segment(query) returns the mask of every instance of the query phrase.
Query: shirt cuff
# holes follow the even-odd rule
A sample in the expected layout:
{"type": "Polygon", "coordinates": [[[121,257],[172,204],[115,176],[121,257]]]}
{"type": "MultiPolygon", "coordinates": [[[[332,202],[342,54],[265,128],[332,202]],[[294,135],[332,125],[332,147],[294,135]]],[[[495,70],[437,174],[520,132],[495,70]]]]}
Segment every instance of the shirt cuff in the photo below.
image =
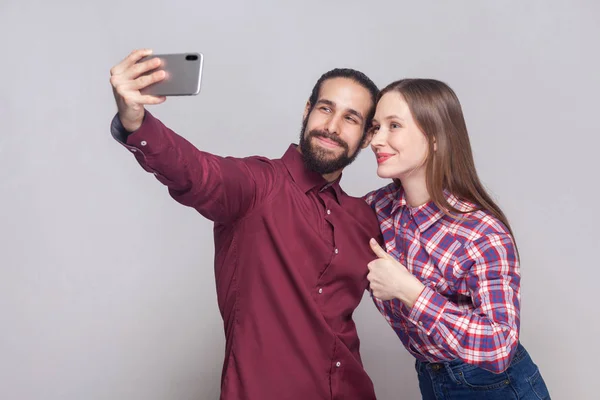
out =
{"type": "Polygon", "coordinates": [[[113,137],[117,141],[122,144],[126,144],[127,138],[130,133],[124,128],[120,119],[118,113],[117,113],[112,120],[110,130],[113,137]]]}
{"type": "Polygon", "coordinates": [[[165,145],[168,141],[163,132],[164,127],[160,126],[160,122],[149,112],[145,111],[143,122],[139,129],[133,132],[128,132],[123,126],[117,113],[111,123],[111,133],[114,139],[135,154],[143,157],[149,155],[157,154],[164,149],[165,145]]]}
{"type": "Polygon", "coordinates": [[[424,331],[427,335],[431,335],[443,313],[447,302],[447,299],[428,286],[426,286],[413,306],[407,319],[424,331]]]}

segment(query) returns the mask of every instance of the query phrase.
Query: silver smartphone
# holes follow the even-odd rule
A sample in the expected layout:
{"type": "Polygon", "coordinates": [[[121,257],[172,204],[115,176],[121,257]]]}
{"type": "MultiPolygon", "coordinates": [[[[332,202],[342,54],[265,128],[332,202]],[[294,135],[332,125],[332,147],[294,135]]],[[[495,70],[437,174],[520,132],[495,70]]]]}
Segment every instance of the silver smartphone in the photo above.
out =
{"type": "Polygon", "coordinates": [[[138,62],[142,62],[154,58],[160,58],[162,62],[161,66],[144,74],[147,75],[159,70],[164,70],[167,76],[161,81],[153,84],[141,90],[142,94],[161,96],[185,96],[196,95],[200,92],[203,63],[203,55],[200,53],[177,53],[175,54],[153,54],[142,59],[138,62]]]}

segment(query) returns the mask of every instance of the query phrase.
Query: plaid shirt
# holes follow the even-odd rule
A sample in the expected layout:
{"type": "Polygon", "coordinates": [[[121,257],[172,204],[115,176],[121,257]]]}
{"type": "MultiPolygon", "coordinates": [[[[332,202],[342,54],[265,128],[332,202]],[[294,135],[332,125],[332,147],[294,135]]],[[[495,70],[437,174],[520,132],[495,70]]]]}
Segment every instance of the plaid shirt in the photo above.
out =
{"type": "MultiPolygon", "coordinates": [[[[365,195],[367,202],[377,213],[387,252],[399,261],[426,286],[411,309],[398,300],[384,301],[373,297],[374,302],[409,351],[419,360],[429,362],[442,362],[458,359],[493,372],[502,372],[508,367],[518,343],[520,319],[520,267],[513,238],[504,225],[489,213],[484,211],[473,211],[460,220],[447,216],[432,201],[416,208],[408,205],[402,188],[394,183],[365,195]]],[[[447,193],[448,202],[461,211],[473,210],[473,206],[447,193]]]]}

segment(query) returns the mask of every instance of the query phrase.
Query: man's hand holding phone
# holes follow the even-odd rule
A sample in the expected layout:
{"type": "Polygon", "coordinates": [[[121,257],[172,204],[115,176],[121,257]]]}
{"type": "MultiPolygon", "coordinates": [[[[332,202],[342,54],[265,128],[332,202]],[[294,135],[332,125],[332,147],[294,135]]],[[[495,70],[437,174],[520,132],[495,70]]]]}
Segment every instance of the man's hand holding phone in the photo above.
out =
{"type": "Polygon", "coordinates": [[[129,132],[133,132],[140,128],[143,120],[145,111],[144,106],[158,104],[162,103],[166,100],[165,96],[144,95],[139,91],[155,83],[162,81],[166,76],[166,72],[160,69],[150,74],[144,75],[148,72],[160,67],[162,62],[160,58],[150,58],[149,60],[138,63],[141,59],[152,54],[152,50],[148,49],[134,50],[126,58],[116,65],[110,70],[111,76],[110,80],[117,105],[119,117],[124,128],[129,132]]]}

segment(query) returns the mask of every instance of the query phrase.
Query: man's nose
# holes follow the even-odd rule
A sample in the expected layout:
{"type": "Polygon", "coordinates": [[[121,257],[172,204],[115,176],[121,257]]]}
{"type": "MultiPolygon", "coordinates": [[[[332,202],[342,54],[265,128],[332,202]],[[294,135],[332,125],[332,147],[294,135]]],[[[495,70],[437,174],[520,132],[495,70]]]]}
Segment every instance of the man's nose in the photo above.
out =
{"type": "Polygon", "coordinates": [[[340,117],[335,115],[332,115],[330,119],[327,122],[325,128],[328,132],[332,134],[339,135],[339,131],[340,131],[339,127],[340,123],[340,117]]]}

